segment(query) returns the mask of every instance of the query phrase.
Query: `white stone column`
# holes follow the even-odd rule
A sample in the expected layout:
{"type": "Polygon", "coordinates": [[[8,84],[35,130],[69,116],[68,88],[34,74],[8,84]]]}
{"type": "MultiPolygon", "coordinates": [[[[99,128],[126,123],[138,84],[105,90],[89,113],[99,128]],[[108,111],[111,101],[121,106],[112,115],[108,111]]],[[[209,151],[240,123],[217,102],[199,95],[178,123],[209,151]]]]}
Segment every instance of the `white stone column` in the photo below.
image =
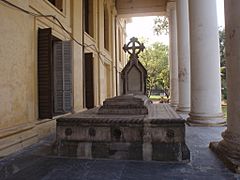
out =
{"type": "Polygon", "coordinates": [[[240,5],[240,0],[225,0],[225,21],[226,45],[225,43],[226,49],[226,62],[227,70],[226,68],[227,76],[227,103],[228,101],[227,110],[227,127],[226,131],[222,135],[223,139],[217,146],[217,143],[211,143],[210,146],[213,150],[217,152],[227,165],[230,165],[231,169],[240,174],[240,77],[239,79],[240,73],[240,20],[239,22],[240,13],[239,9],[240,5]]]}
{"type": "Polygon", "coordinates": [[[179,101],[177,110],[183,112],[189,112],[190,110],[190,50],[189,29],[189,15],[188,4],[188,0],[178,0],[176,1],[177,5],[177,22],[178,52],[178,73],[179,93],[179,101]]]}
{"type": "Polygon", "coordinates": [[[177,27],[176,8],[176,4],[175,2],[171,2],[167,4],[167,8],[169,23],[169,55],[170,73],[170,102],[171,106],[176,107],[177,107],[178,103],[178,64],[177,45],[177,27]]]}
{"type": "Polygon", "coordinates": [[[190,46],[191,62],[191,105],[190,116],[188,120],[189,124],[196,125],[205,125],[209,126],[222,124],[224,122],[223,118],[223,114],[221,108],[221,92],[220,69],[220,62],[219,41],[217,21],[216,1],[212,0],[189,0],[190,33],[190,40],[191,48],[190,46]]]}

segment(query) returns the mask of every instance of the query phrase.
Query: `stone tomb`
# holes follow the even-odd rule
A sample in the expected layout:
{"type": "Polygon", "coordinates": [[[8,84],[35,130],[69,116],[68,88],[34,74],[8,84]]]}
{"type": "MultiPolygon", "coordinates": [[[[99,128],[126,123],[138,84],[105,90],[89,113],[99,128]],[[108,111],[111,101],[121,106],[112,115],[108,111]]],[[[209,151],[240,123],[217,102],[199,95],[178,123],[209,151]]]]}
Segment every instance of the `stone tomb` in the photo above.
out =
{"type": "Polygon", "coordinates": [[[171,108],[169,104],[152,104],[145,95],[146,91],[146,70],[138,60],[138,53],[144,49],[143,44],[139,43],[137,38],[132,38],[130,43],[124,46],[124,50],[130,53],[130,60],[122,72],[123,80],[123,95],[116,97],[110,98],[104,101],[103,106],[57,119],[57,152],[59,156],[68,156],[93,159],[94,158],[120,159],[129,160],[147,160],[170,161],[189,161],[190,157],[190,153],[185,143],[185,121],[171,108]],[[130,47],[131,42],[132,46],[130,47]]]}
{"type": "Polygon", "coordinates": [[[89,110],[57,119],[57,137],[58,155],[92,159],[93,158],[119,159],[130,160],[146,160],[169,161],[189,161],[190,157],[189,151],[185,143],[185,121],[171,108],[169,104],[152,104],[146,101],[146,97],[132,96],[131,98],[134,103],[126,106],[125,101],[131,96],[129,95],[106,100],[104,105],[102,107],[89,110]],[[120,109],[117,113],[115,108],[120,109]]]}

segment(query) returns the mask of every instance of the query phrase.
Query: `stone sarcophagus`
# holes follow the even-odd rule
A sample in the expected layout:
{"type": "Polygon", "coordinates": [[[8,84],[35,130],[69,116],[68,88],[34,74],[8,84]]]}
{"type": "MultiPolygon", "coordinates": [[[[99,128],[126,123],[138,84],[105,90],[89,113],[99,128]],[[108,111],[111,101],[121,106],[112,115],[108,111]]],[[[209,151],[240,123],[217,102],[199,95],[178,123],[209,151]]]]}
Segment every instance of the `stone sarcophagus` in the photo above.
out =
{"type": "Polygon", "coordinates": [[[61,118],[57,120],[57,133],[58,155],[92,159],[93,158],[119,159],[130,160],[146,160],[169,161],[189,161],[190,157],[189,151],[185,143],[185,121],[180,117],[176,113],[168,104],[149,104],[145,98],[137,97],[132,98],[133,103],[127,106],[123,101],[128,97],[123,96],[107,100],[109,104],[101,107],[102,108],[96,108],[80,113],[61,118]],[[114,110],[114,104],[121,99],[122,103],[118,104],[119,114],[114,110]],[[128,109],[132,109],[132,113],[129,113],[128,109]],[[147,110],[142,107],[144,103],[147,110]]]}

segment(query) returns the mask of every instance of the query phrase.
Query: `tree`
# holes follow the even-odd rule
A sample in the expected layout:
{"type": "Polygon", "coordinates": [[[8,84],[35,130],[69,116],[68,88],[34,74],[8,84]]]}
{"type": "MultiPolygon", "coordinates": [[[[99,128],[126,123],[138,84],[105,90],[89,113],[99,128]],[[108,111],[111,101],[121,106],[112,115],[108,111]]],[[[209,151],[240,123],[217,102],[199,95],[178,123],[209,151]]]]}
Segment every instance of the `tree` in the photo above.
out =
{"type": "Polygon", "coordinates": [[[169,82],[169,73],[166,73],[169,71],[168,62],[168,46],[165,45],[157,42],[147,47],[145,51],[139,55],[139,59],[146,69],[148,73],[147,82],[147,86],[148,96],[150,96],[152,92],[153,89],[163,89],[168,96],[169,82]]]}
{"type": "Polygon", "coordinates": [[[158,35],[168,35],[169,31],[169,26],[168,19],[164,16],[165,17],[159,16],[157,16],[154,20],[154,25],[153,29],[155,34],[158,35]]]}
{"type": "Polygon", "coordinates": [[[221,87],[222,95],[222,99],[226,100],[227,98],[227,92],[226,75],[226,65],[225,48],[225,29],[220,27],[219,30],[219,36],[220,52],[220,57],[221,73],[221,87]]]}
{"type": "Polygon", "coordinates": [[[170,74],[169,67],[168,67],[164,69],[163,69],[161,73],[160,74],[160,81],[159,81],[161,85],[161,86],[165,93],[168,99],[169,97],[170,93],[169,95],[170,81],[170,74]]]}

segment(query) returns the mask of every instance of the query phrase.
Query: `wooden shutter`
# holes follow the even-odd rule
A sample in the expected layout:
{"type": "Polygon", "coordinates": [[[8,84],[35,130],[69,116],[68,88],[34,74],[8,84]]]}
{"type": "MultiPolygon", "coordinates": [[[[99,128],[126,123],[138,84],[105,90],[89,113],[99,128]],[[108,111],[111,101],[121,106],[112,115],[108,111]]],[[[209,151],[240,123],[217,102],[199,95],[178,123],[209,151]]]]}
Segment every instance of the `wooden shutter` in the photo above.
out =
{"type": "Polygon", "coordinates": [[[84,15],[83,13],[84,17],[84,22],[85,28],[84,26],[85,30],[84,28],[85,32],[87,32],[89,35],[89,1],[88,0],[84,0],[83,3],[83,7],[84,7],[83,11],[84,15]]]}
{"type": "Polygon", "coordinates": [[[72,109],[72,57],[72,46],[71,41],[56,41],[58,42],[54,42],[54,113],[57,114],[61,114],[66,112],[70,112],[72,109]]]}
{"type": "Polygon", "coordinates": [[[53,84],[52,83],[52,41],[51,28],[47,28],[49,29],[39,29],[38,32],[38,96],[39,118],[41,119],[48,118],[52,118],[52,106],[53,102],[52,91],[53,84]]]}
{"type": "Polygon", "coordinates": [[[63,11],[63,0],[55,0],[55,6],[61,11],[63,11]]]}
{"type": "Polygon", "coordinates": [[[64,112],[63,105],[63,85],[64,87],[63,78],[63,54],[62,41],[55,41],[54,44],[54,56],[53,54],[54,60],[53,59],[54,63],[54,113],[57,114],[61,114],[64,112]]]}
{"type": "Polygon", "coordinates": [[[73,104],[72,99],[72,42],[70,41],[64,41],[63,44],[63,66],[64,64],[63,71],[63,96],[64,104],[63,108],[65,112],[70,112],[72,109],[73,104]]]}

